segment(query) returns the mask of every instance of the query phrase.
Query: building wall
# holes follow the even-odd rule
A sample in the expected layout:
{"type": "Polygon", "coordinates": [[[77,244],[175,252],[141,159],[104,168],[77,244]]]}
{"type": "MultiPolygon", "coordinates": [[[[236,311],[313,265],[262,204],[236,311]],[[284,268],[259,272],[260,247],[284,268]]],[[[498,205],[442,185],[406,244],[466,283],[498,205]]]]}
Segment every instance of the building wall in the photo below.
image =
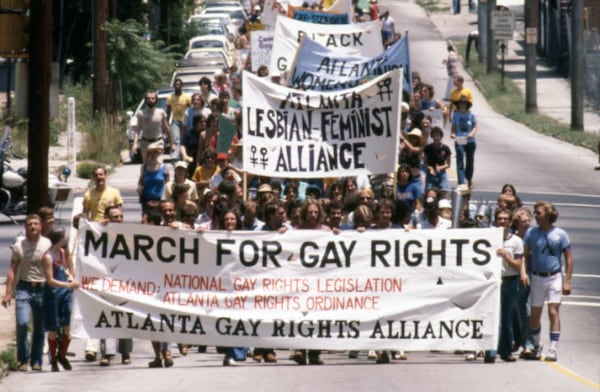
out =
{"type": "Polygon", "coordinates": [[[595,29],[600,30],[600,0],[584,0],[584,6],[587,10],[588,16],[588,29],[597,28],[595,29]]]}

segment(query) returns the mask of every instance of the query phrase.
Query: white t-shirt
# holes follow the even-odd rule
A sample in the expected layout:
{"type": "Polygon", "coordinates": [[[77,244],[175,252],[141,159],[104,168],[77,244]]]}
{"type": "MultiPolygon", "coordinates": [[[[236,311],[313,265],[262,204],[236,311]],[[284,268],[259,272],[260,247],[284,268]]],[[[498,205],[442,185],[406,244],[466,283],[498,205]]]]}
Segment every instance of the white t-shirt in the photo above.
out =
{"type": "MultiPolygon", "coordinates": [[[[510,257],[515,258],[523,258],[524,248],[522,239],[516,235],[511,234],[509,238],[505,239],[503,243],[503,247],[510,257]]],[[[510,267],[508,263],[503,259],[502,268],[502,277],[515,276],[520,275],[520,271],[517,271],[510,267]]]]}

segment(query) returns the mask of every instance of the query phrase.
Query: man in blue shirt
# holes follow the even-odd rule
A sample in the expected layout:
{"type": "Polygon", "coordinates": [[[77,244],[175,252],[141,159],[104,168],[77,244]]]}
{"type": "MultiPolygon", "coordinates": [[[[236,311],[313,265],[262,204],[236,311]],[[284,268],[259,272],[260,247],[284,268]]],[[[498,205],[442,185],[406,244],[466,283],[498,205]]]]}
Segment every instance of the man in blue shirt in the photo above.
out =
{"type": "Polygon", "coordinates": [[[524,239],[524,255],[530,264],[531,278],[530,302],[531,306],[530,329],[536,349],[533,359],[541,359],[542,345],[540,341],[541,325],[541,316],[545,300],[547,301],[550,321],[550,347],[545,357],[546,361],[557,361],[557,345],[560,335],[560,328],[559,309],[562,295],[569,295],[571,291],[571,280],[573,268],[573,263],[569,238],[566,232],[554,225],[558,217],[558,212],[552,204],[546,201],[538,201],[534,207],[534,215],[538,225],[527,232],[524,239]],[[562,265],[563,258],[565,263],[564,276],[562,265]]]}

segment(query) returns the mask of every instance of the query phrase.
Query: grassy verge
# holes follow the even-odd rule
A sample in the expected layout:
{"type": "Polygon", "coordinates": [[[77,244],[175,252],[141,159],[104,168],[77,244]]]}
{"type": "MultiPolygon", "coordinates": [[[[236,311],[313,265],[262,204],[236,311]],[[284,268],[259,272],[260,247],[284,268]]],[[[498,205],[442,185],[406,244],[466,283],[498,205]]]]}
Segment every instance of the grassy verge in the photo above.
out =
{"type": "MultiPolygon", "coordinates": [[[[525,113],[525,99],[522,92],[509,78],[505,78],[503,86],[500,72],[492,74],[487,74],[485,64],[472,59],[465,68],[477,82],[483,94],[490,105],[496,112],[504,115],[540,133],[557,138],[566,142],[596,151],[598,136],[583,132],[572,131],[569,126],[561,123],[554,119],[540,113],[525,113]]],[[[465,53],[466,47],[466,42],[456,42],[457,53],[465,53]]],[[[465,63],[461,55],[461,62],[465,63]]]]}
{"type": "MultiPolygon", "coordinates": [[[[50,146],[58,145],[59,136],[67,130],[67,97],[74,97],[76,104],[76,130],[83,133],[83,143],[79,147],[77,159],[81,162],[88,161],[96,162],[111,166],[118,164],[121,150],[128,148],[128,144],[125,130],[126,125],[117,120],[113,122],[107,121],[104,115],[99,114],[92,116],[91,84],[72,84],[66,83],[62,89],[59,105],[59,113],[58,117],[50,121],[50,146]]],[[[6,124],[11,124],[13,131],[12,136],[13,148],[12,152],[20,156],[27,157],[27,151],[28,119],[16,119],[13,112],[4,120],[0,120],[0,132],[6,124]]]]}
{"type": "Polygon", "coordinates": [[[416,3],[430,13],[437,12],[441,12],[448,11],[449,9],[448,5],[442,4],[438,1],[440,0],[417,0],[416,3]]]}
{"type": "MultiPolygon", "coordinates": [[[[63,93],[65,97],[74,97],[76,102],[77,130],[82,132],[84,136],[84,141],[79,150],[78,156],[78,160],[85,161],[93,161],[108,165],[114,165],[118,163],[120,158],[119,154],[122,148],[128,148],[125,127],[118,119],[114,122],[108,121],[103,114],[92,115],[92,90],[90,84],[80,84],[74,85],[68,84],[63,89],[63,93]]],[[[63,114],[66,116],[66,107],[63,114]]]]}

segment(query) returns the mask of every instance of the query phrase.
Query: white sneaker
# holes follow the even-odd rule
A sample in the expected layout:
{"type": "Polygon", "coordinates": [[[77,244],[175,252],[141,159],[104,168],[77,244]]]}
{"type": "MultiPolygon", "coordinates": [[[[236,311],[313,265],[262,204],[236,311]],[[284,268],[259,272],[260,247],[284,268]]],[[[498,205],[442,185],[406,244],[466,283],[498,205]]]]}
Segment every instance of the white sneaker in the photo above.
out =
{"type": "Polygon", "coordinates": [[[557,353],[556,349],[552,348],[551,347],[548,351],[547,355],[544,358],[545,361],[550,361],[554,362],[557,361],[557,353]]]}
{"type": "Polygon", "coordinates": [[[401,350],[394,353],[393,358],[396,360],[407,360],[407,356],[403,350],[401,350]]]}
{"type": "Polygon", "coordinates": [[[375,351],[376,350],[370,350],[369,349],[367,358],[371,360],[373,360],[377,359],[377,355],[375,351]]]}
{"type": "Polygon", "coordinates": [[[537,360],[540,360],[542,357],[543,347],[541,343],[539,346],[535,347],[534,351],[534,355],[533,358],[537,360]]]}
{"type": "Polygon", "coordinates": [[[223,362],[223,366],[238,366],[238,363],[232,358],[225,358],[223,362]]]}

